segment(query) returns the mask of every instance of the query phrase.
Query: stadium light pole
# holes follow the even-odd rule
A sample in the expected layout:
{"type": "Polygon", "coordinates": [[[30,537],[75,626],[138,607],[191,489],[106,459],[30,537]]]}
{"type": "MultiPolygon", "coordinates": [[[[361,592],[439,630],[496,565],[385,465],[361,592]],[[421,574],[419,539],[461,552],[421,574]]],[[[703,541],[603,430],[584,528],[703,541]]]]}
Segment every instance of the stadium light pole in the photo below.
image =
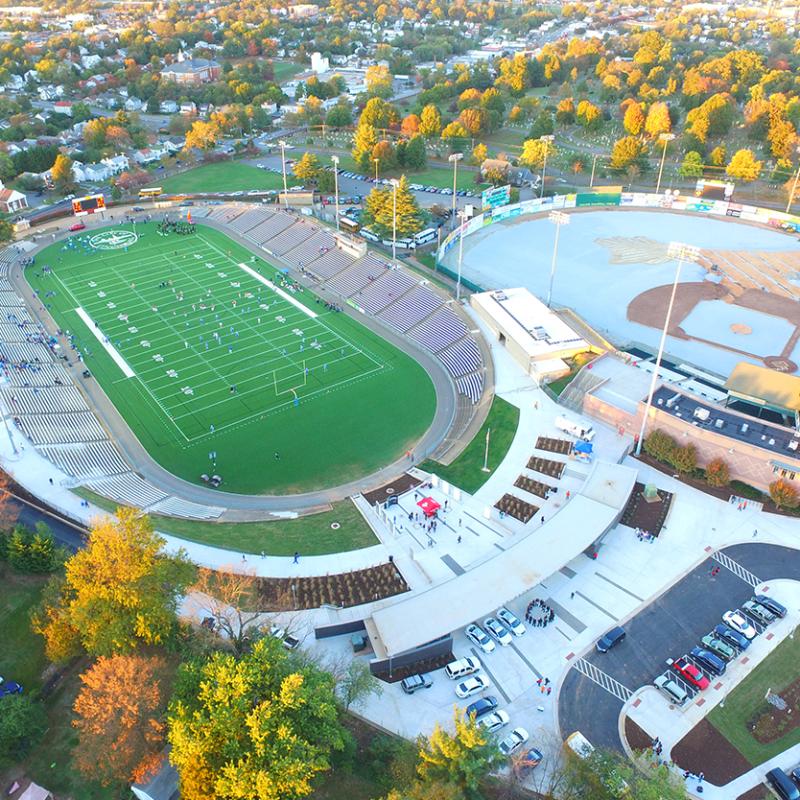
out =
{"type": "Polygon", "coordinates": [[[458,162],[463,159],[463,153],[453,153],[447,158],[453,165],[453,185],[452,208],[451,215],[455,221],[456,213],[457,169],[458,162]]]}
{"type": "Polygon", "coordinates": [[[340,159],[337,155],[333,155],[331,159],[334,166],[335,186],[335,203],[336,225],[337,232],[340,231],[339,208],[339,200],[338,177],[338,170],[340,159]]]}
{"type": "Polygon", "coordinates": [[[376,157],[372,159],[375,165],[375,183],[377,186],[379,179],[379,166],[380,158],[376,157]]]}
{"type": "Polygon", "coordinates": [[[562,225],[566,225],[570,223],[570,219],[569,215],[562,211],[553,211],[548,215],[549,220],[555,224],[555,236],[547,298],[547,307],[550,308],[551,304],[552,291],[556,266],[559,237],[560,229],[562,225]]]}
{"type": "MultiPolygon", "coordinates": [[[[800,179],[800,158],[798,164],[798,168],[795,175],[791,192],[789,196],[786,208],[786,214],[790,213],[791,206],[798,186],[798,182],[800,179]]],[[[800,148],[798,148],[797,152],[800,157],[800,148]]]]}
{"type": "Polygon", "coordinates": [[[393,188],[393,204],[392,227],[392,256],[393,262],[396,261],[396,244],[397,222],[396,214],[397,212],[397,191],[400,182],[396,179],[392,178],[390,182],[393,188]]]}
{"type": "Polygon", "coordinates": [[[540,192],[540,199],[543,198],[546,168],[548,151],[549,151],[550,145],[554,140],[556,136],[552,135],[544,135],[538,138],[539,140],[545,143],[543,162],[541,185],[540,192]]]}
{"type": "Polygon", "coordinates": [[[462,273],[463,247],[464,229],[466,225],[467,217],[466,208],[462,211],[458,211],[458,215],[461,220],[461,224],[462,226],[459,235],[459,245],[457,271],[456,301],[460,302],[461,279],[462,273]]]}
{"type": "Polygon", "coordinates": [[[596,164],[598,159],[601,155],[600,153],[596,153],[593,157],[591,174],[590,178],[589,189],[593,188],[593,185],[595,176],[596,164]]]}
{"type": "Polygon", "coordinates": [[[662,177],[668,143],[676,138],[676,135],[672,133],[662,133],[658,139],[663,142],[662,158],[661,158],[656,187],[656,194],[659,194],[662,177]]]}
{"type": "Polygon", "coordinates": [[[288,209],[288,193],[286,169],[285,156],[285,152],[286,144],[285,140],[279,140],[278,143],[281,149],[282,174],[283,178],[284,194],[284,204],[286,209],[288,209]]]}
{"type": "Polygon", "coordinates": [[[659,371],[664,351],[665,343],[683,263],[687,261],[696,261],[699,255],[699,248],[678,242],[671,242],[668,247],[668,255],[673,259],[678,260],[670,298],[667,309],[663,328],[656,360],[654,367],[647,399],[645,410],[640,428],[635,454],[640,455],[659,371]]]}

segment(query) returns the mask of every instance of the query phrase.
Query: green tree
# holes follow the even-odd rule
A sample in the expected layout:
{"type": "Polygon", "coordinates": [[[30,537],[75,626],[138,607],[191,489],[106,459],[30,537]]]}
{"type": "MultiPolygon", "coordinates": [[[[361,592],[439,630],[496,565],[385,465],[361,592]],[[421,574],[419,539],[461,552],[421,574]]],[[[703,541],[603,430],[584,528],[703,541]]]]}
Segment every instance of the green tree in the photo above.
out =
{"type": "Polygon", "coordinates": [[[5,220],[0,220],[0,243],[11,241],[13,239],[14,233],[13,225],[5,220]]]}
{"type": "Polygon", "coordinates": [[[293,166],[292,170],[294,175],[305,183],[312,183],[317,180],[321,170],[319,159],[314,153],[306,152],[293,166]]]}
{"type": "Polygon", "coordinates": [[[326,124],[331,127],[338,128],[346,127],[352,124],[352,114],[348,106],[340,103],[331,108],[326,115],[326,124]]]}
{"type": "Polygon", "coordinates": [[[6,152],[0,152],[0,181],[6,181],[14,177],[17,173],[13,160],[6,152]]]}
{"type": "Polygon", "coordinates": [[[660,429],[656,429],[649,434],[645,439],[643,445],[645,452],[652,457],[659,461],[666,462],[671,462],[672,455],[677,447],[675,440],[670,436],[660,429]]]}
{"type": "Polygon", "coordinates": [[[172,748],[170,757],[179,774],[181,797],[185,800],[208,800],[258,797],[264,800],[290,800],[308,796],[313,790],[314,777],[329,770],[331,754],[344,748],[345,735],[339,719],[332,677],[311,664],[302,665],[287,653],[275,636],[257,641],[249,653],[236,660],[234,655],[217,652],[205,663],[192,662],[181,667],[175,696],[168,712],[168,738],[172,748]]]}
{"type": "Polygon", "coordinates": [[[441,132],[442,124],[441,116],[437,107],[432,104],[428,104],[421,111],[419,125],[419,131],[424,137],[431,138],[438,136],[441,132]]]}
{"type": "Polygon", "coordinates": [[[418,740],[419,748],[419,760],[418,771],[423,783],[440,782],[456,785],[464,793],[473,793],[477,791],[480,781],[497,765],[503,760],[495,742],[476,721],[473,717],[468,718],[457,708],[454,712],[454,732],[445,731],[438,723],[430,737],[422,737],[418,740]]]}
{"type": "Polygon", "coordinates": [[[338,694],[345,710],[362,705],[370,695],[381,695],[383,689],[382,684],[372,673],[367,663],[360,660],[350,660],[346,669],[337,682],[338,694]]]}
{"type": "Polygon", "coordinates": [[[680,474],[686,475],[694,471],[697,466],[697,453],[694,445],[689,444],[682,447],[676,447],[670,457],[670,462],[680,474]]]}
{"type": "Polygon", "coordinates": [[[51,176],[56,189],[60,194],[66,194],[72,191],[76,186],[73,174],[73,164],[72,159],[63,154],[59,154],[56,158],[51,168],[51,176]]]}
{"type": "Polygon", "coordinates": [[[688,151],[685,156],[679,170],[680,177],[693,178],[699,178],[703,176],[703,162],[701,154],[696,151],[688,151]]]}
{"type": "Polygon", "coordinates": [[[427,157],[425,141],[424,137],[420,135],[415,135],[407,142],[405,150],[404,162],[402,165],[414,170],[419,170],[424,169],[427,163],[427,157]]]}
{"type": "Polygon", "coordinates": [[[753,153],[750,149],[739,149],[733,156],[726,169],[726,174],[730,177],[747,182],[751,182],[755,180],[759,177],[763,164],[763,162],[756,159],[753,153]]]}
{"type": "Polygon", "coordinates": [[[43,706],[29,695],[10,695],[2,699],[2,714],[0,714],[0,768],[4,768],[23,759],[33,746],[39,742],[47,727],[47,717],[43,706]]]}
{"type": "Polygon", "coordinates": [[[530,138],[535,139],[545,135],[552,135],[554,132],[554,124],[552,115],[548,111],[544,110],[538,114],[533,123],[530,133],[530,138]]]}

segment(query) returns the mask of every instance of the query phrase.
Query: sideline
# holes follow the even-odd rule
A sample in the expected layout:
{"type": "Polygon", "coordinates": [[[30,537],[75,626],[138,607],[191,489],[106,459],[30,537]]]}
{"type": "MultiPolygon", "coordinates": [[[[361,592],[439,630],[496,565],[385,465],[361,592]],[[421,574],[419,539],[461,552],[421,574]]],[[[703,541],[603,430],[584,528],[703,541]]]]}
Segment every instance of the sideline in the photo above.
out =
{"type": "Polygon", "coordinates": [[[285,291],[257,272],[244,263],[239,263],[239,267],[252,277],[270,288],[288,302],[296,307],[308,316],[314,319],[318,317],[316,313],[285,291]]]}
{"type": "Polygon", "coordinates": [[[82,307],[77,307],[75,312],[85,324],[108,354],[121,370],[126,378],[130,378],[135,377],[135,373],[116,349],[102,333],[96,323],[93,321],[82,307]]]}

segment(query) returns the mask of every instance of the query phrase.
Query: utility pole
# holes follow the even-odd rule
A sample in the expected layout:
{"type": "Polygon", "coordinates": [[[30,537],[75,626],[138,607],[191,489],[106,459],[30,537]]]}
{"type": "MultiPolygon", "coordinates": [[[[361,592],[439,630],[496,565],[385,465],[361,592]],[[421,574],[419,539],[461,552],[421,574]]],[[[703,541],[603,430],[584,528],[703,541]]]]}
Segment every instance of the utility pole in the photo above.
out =
{"type": "Polygon", "coordinates": [[[335,186],[335,203],[336,225],[337,232],[340,231],[339,206],[338,172],[340,160],[337,155],[333,155],[331,159],[334,166],[335,186]]]}

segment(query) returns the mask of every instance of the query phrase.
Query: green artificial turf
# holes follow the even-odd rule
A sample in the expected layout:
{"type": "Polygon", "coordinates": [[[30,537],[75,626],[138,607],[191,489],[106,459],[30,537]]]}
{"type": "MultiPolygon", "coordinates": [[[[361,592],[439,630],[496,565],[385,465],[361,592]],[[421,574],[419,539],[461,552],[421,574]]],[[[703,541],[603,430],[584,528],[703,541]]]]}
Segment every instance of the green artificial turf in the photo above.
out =
{"type": "MultiPolygon", "coordinates": [[[[149,515],[156,530],[192,541],[242,553],[265,554],[276,556],[291,556],[296,550],[304,555],[322,555],[364,548],[377,544],[378,540],[354,504],[349,499],[333,504],[331,510],[287,520],[229,523],[188,520],[154,514],[149,515]],[[339,528],[331,528],[336,523],[339,528]]],[[[83,487],[76,487],[74,493],[111,513],[115,512],[118,504],[83,487]]]]}
{"type": "MultiPolygon", "coordinates": [[[[436,396],[429,376],[417,362],[343,313],[328,311],[311,292],[286,292],[286,299],[245,270],[241,264],[273,281],[280,279],[273,267],[216,230],[198,226],[198,233],[159,235],[153,222],[135,226],[139,240],[123,249],[97,249],[88,241],[97,234],[80,233],[43,251],[25,274],[61,328],[72,333],[89,369],[152,457],[170,472],[198,484],[202,473],[222,475],[224,490],[245,493],[292,493],[339,485],[382,468],[413,447],[433,419],[436,396]],[[96,336],[113,346],[134,375],[127,377],[96,336]],[[75,310],[82,307],[91,320],[86,324],[75,310]],[[314,319],[287,299],[318,315],[314,319]]],[[[133,232],[120,226],[100,232],[118,231],[118,238],[133,232]]]]}
{"type": "Polygon", "coordinates": [[[768,689],[780,695],[783,689],[797,679],[797,665],[800,658],[800,636],[793,639],[787,638],[726,697],[724,707],[718,706],[710,712],[707,719],[743,756],[752,766],[756,766],[776,756],[782,752],[800,743],[800,727],[796,727],[777,740],[769,744],[762,744],[752,737],[749,727],[760,714],[771,710],[765,699],[768,689]]]}
{"type": "Polygon", "coordinates": [[[520,413],[518,408],[495,395],[488,415],[478,433],[460,455],[450,465],[444,465],[432,460],[425,461],[419,466],[423,470],[434,473],[444,480],[460,488],[469,494],[473,494],[488,480],[492,473],[503,460],[512,444],[518,426],[520,413]],[[490,428],[488,467],[490,472],[483,472],[487,432],[490,428]]]}
{"type": "MultiPolygon", "coordinates": [[[[283,190],[283,175],[267,171],[251,165],[233,161],[222,161],[196,167],[163,179],[154,178],[151,185],[161,187],[165,193],[201,193],[261,190],[283,190]]],[[[292,186],[301,183],[288,171],[287,176],[287,185],[292,186]]]]}

